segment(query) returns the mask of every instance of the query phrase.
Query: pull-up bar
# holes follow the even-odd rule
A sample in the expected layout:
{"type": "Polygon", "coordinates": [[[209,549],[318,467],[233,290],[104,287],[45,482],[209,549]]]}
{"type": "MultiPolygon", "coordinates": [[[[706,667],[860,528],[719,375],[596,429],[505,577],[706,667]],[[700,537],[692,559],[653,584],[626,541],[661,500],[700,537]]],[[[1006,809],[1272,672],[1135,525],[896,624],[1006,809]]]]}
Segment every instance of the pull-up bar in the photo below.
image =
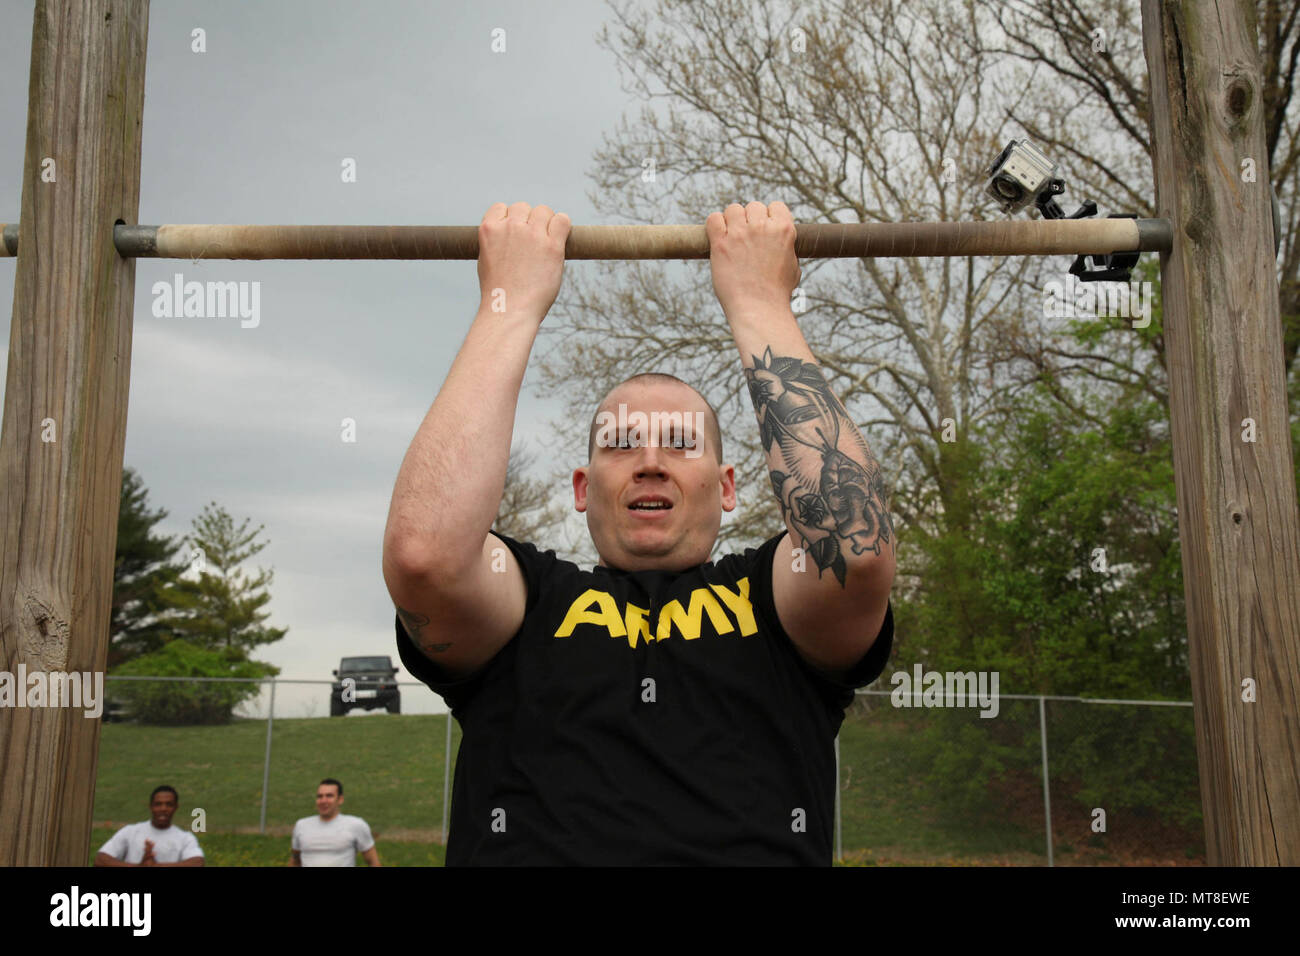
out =
{"type": "MultiPolygon", "coordinates": [[[[826,224],[796,224],[795,253],[802,258],[913,257],[1043,255],[1103,255],[1119,252],[1172,250],[1172,231],[1168,219],[1113,218],[1018,221],[922,222],[826,224]]],[[[474,259],[478,257],[478,226],[256,225],[119,225],[114,226],[114,246],[122,257],[192,259],[474,259]]],[[[566,260],[663,259],[708,259],[709,245],[704,225],[573,225],[566,247],[566,260]]],[[[1,224],[0,256],[17,256],[19,244],[18,224],[1,224]]]]}

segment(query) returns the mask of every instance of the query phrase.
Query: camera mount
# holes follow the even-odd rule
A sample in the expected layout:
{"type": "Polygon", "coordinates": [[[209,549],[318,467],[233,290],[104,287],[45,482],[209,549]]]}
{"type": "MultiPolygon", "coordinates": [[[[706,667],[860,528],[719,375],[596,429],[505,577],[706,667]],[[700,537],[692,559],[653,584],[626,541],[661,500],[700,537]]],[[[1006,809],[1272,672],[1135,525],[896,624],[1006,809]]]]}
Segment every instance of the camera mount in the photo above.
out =
{"type": "MultiPolygon", "coordinates": [[[[1036,207],[1044,219],[1080,219],[1097,215],[1097,204],[1091,200],[1085,200],[1068,217],[1054,198],[1065,191],[1065,181],[1057,175],[1058,167],[1048,159],[1044,153],[1027,140],[1012,139],[990,167],[988,173],[990,179],[987,190],[1000,204],[1004,213],[1013,213],[1032,205],[1036,207]]],[[[1078,255],[1068,271],[1083,281],[1130,281],[1132,268],[1137,264],[1140,254],[1136,251],[1091,255],[1096,268],[1088,269],[1086,255],[1078,255]]],[[[1132,214],[1113,214],[1108,218],[1137,218],[1132,214]]]]}

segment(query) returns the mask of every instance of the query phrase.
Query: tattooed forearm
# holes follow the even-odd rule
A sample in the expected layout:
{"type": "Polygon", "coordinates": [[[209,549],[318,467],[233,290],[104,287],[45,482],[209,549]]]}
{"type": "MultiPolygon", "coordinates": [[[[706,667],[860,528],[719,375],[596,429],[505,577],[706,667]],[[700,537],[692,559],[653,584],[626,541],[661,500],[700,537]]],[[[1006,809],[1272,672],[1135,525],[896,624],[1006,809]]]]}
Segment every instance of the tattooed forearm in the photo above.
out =
{"type": "Polygon", "coordinates": [[[423,651],[427,653],[438,653],[446,651],[453,645],[449,642],[445,643],[435,643],[425,638],[422,633],[422,629],[429,624],[429,616],[397,607],[397,613],[404,627],[414,643],[423,651]]]}
{"type": "Polygon", "coordinates": [[[887,496],[881,471],[856,426],[828,385],[818,365],[791,357],[774,356],[769,347],[762,358],[753,356],[753,367],[744,368],[770,470],[770,479],[792,537],[817,564],[819,574],[829,568],[843,587],[847,570],[846,556],[881,555],[893,547],[894,534],[886,503],[887,496]]]}

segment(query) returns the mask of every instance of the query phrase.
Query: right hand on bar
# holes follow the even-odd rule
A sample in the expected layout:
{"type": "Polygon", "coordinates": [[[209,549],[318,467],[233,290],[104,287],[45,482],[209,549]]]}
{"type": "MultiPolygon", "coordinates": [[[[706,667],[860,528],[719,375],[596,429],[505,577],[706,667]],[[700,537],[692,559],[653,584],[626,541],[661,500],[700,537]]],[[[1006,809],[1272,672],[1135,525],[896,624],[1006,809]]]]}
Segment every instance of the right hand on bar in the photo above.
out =
{"type": "Polygon", "coordinates": [[[489,208],[478,229],[479,243],[478,270],[482,298],[480,309],[515,316],[531,317],[538,322],[542,320],[557,297],[562,279],[565,246],[572,223],[566,214],[557,214],[545,205],[531,207],[521,201],[508,206],[499,202],[489,208]]]}

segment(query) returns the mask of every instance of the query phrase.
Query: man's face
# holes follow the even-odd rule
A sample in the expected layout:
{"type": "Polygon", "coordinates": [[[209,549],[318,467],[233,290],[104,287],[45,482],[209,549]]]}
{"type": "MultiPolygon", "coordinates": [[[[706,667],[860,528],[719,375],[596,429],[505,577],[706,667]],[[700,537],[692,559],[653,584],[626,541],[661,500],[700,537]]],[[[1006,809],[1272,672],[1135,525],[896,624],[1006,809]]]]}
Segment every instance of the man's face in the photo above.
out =
{"type": "Polygon", "coordinates": [[[171,824],[172,818],[177,808],[176,797],[170,792],[164,791],[158,793],[152,797],[150,805],[151,822],[157,829],[167,829],[171,824]]]}
{"type": "Polygon", "coordinates": [[[338,787],[333,784],[321,784],[316,791],[316,808],[322,819],[330,819],[338,814],[343,798],[338,792],[338,787]]]}
{"type": "Polygon", "coordinates": [[[676,382],[641,382],[622,385],[607,396],[600,409],[619,418],[619,404],[625,404],[628,423],[625,436],[619,436],[616,424],[603,434],[599,428],[590,463],[572,473],[576,511],[587,513],[588,527],[602,563],[626,570],[682,570],[707,561],[716,540],[723,510],[732,511],[736,504],[734,466],[719,463],[709,428],[697,429],[696,422],[710,420],[707,405],[692,389],[676,382]],[[633,432],[638,412],[654,427],[641,439],[633,432]],[[690,430],[684,435],[676,428],[689,422],[690,430]]]}

